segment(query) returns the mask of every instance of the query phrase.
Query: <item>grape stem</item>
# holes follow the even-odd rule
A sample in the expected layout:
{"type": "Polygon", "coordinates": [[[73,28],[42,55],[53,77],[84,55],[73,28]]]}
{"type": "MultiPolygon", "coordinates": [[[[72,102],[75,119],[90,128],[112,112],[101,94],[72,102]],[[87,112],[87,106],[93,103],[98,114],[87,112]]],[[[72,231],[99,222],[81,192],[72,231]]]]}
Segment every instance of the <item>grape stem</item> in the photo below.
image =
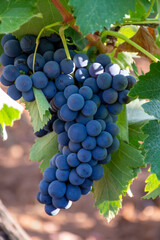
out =
{"type": "Polygon", "coordinates": [[[112,31],[107,30],[103,32],[102,31],[101,38],[101,39],[108,35],[111,36],[112,36],[123,39],[125,41],[129,44],[131,45],[140,51],[152,60],[152,61],[157,62],[159,61],[156,57],[147,51],[139,45],[133,41],[127,38],[127,37],[120,33],[112,31]]]}
{"type": "Polygon", "coordinates": [[[60,27],[59,32],[59,34],[61,38],[65,51],[66,55],[68,59],[71,59],[67,44],[64,33],[64,30],[68,28],[70,26],[67,25],[65,26],[60,27]]]}
{"type": "MultiPolygon", "coordinates": [[[[33,74],[35,71],[35,63],[36,55],[39,43],[40,38],[43,32],[47,30],[51,31],[51,28],[57,26],[57,25],[61,25],[61,22],[55,22],[57,23],[50,24],[42,28],[38,35],[36,39],[36,45],[33,58],[33,74]]],[[[54,32],[58,32],[56,30],[52,30],[54,32]]]]}

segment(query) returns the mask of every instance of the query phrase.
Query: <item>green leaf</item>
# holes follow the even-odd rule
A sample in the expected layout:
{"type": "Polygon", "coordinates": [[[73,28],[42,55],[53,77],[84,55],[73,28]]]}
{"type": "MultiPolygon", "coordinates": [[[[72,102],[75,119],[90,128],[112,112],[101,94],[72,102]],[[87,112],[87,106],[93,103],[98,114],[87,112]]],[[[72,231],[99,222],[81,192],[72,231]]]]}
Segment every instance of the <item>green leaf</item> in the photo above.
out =
{"type": "MultiPolygon", "coordinates": [[[[24,35],[28,34],[32,34],[37,36],[42,28],[45,26],[46,26],[55,22],[62,21],[62,18],[59,12],[50,0],[38,0],[37,6],[38,6],[37,10],[38,12],[38,16],[34,16],[31,20],[24,24],[23,24],[19,30],[15,32],[16,36],[19,38],[24,35]],[[42,17],[39,17],[40,16],[42,17]]],[[[70,9],[67,4],[68,1],[66,0],[61,0],[61,2],[67,10],[71,10],[70,9]]],[[[45,34],[46,36],[46,31],[45,34]]]]}
{"type": "Polygon", "coordinates": [[[130,12],[130,16],[131,18],[135,18],[139,20],[141,20],[145,19],[146,13],[146,12],[149,8],[150,4],[148,0],[137,0],[136,3],[136,10],[135,12],[131,11],[130,12]]]}
{"type": "Polygon", "coordinates": [[[127,116],[126,107],[124,104],[123,109],[123,110],[118,116],[118,121],[115,123],[118,125],[119,129],[119,135],[120,139],[127,142],[129,141],[128,136],[128,125],[127,116]]]}
{"type": "Polygon", "coordinates": [[[156,100],[154,100],[149,102],[148,102],[144,104],[143,105],[144,111],[150,115],[154,116],[155,118],[160,120],[160,101],[156,100]]]}
{"type": "Polygon", "coordinates": [[[35,15],[37,15],[36,6],[37,8],[37,0],[22,0],[24,1],[18,0],[12,0],[8,1],[4,0],[1,0],[0,3],[0,33],[11,33],[19,29],[21,25],[27,22],[35,15]]]}
{"type": "Polygon", "coordinates": [[[144,125],[142,129],[145,135],[146,133],[148,136],[144,141],[143,145],[141,146],[145,149],[146,153],[145,162],[151,164],[151,173],[155,173],[157,176],[159,180],[160,178],[160,149],[159,145],[160,141],[160,123],[156,120],[150,120],[145,126],[144,125]]]}
{"type": "Polygon", "coordinates": [[[150,199],[150,198],[154,199],[158,196],[160,196],[160,182],[157,177],[156,174],[152,174],[146,179],[146,183],[147,183],[145,187],[145,192],[149,192],[142,198],[146,199],[150,199]]]}
{"type": "Polygon", "coordinates": [[[156,62],[158,63],[152,63],[150,66],[150,71],[144,75],[139,76],[139,80],[136,85],[132,88],[129,95],[132,97],[137,97],[137,96],[142,99],[160,100],[160,66],[160,62],[156,62]]]}
{"type": "Polygon", "coordinates": [[[131,68],[132,70],[132,65],[135,61],[134,58],[138,58],[137,53],[125,52],[122,52],[118,53],[118,54],[117,58],[112,58],[112,61],[115,63],[119,64],[122,69],[126,69],[128,66],[130,70],[131,68]]]}
{"type": "Polygon", "coordinates": [[[131,123],[129,125],[129,141],[130,145],[136,148],[137,149],[139,148],[141,144],[138,142],[143,142],[147,136],[147,135],[144,134],[141,128],[143,127],[146,122],[147,121],[143,121],[139,122],[131,123]]]}
{"type": "Polygon", "coordinates": [[[142,156],[140,151],[136,149],[121,141],[120,143],[120,147],[118,151],[112,155],[112,160],[108,164],[104,165],[104,175],[102,179],[94,183],[94,191],[95,205],[99,208],[101,215],[102,213],[107,220],[109,222],[118,212],[122,202],[122,194],[125,194],[127,192],[128,186],[131,182],[135,176],[136,171],[137,173],[137,168],[141,167],[143,164],[143,156],[142,156]]]}
{"type": "Polygon", "coordinates": [[[67,37],[71,37],[73,41],[74,45],[76,45],[79,50],[83,50],[86,46],[88,44],[88,40],[87,39],[83,37],[84,36],[73,29],[71,28],[67,28],[69,29],[65,30],[65,34],[67,37]]]}
{"type": "Polygon", "coordinates": [[[41,167],[42,172],[49,166],[49,162],[52,157],[58,152],[58,147],[57,134],[53,132],[50,133],[40,138],[37,138],[34,145],[32,147],[30,151],[30,160],[33,161],[41,162],[40,169],[41,167]]]}
{"type": "Polygon", "coordinates": [[[118,22],[122,22],[125,14],[128,14],[129,10],[133,10],[134,12],[135,8],[136,0],[129,1],[125,0],[120,0],[118,1],[114,0],[110,1],[102,0],[93,0],[95,1],[89,0],[80,0],[82,1],[76,0],[70,0],[69,3],[73,8],[74,10],[74,15],[76,18],[76,24],[80,26],[80,30],[85,36],[89,33],[93,33],[97,31],[103,31],[105,27],[109,29],[111,24],[113,24],[118,21],[118,22]]]}
{"type": "Polygon", "coordinates": [[[12,99],[0,88],[0,132],[4,140],[8,139],[7,138],[6,126],[12,126],[15,120],[21,119],[20,118],[21,114],[23,110],[23,107],[12,99]]]}

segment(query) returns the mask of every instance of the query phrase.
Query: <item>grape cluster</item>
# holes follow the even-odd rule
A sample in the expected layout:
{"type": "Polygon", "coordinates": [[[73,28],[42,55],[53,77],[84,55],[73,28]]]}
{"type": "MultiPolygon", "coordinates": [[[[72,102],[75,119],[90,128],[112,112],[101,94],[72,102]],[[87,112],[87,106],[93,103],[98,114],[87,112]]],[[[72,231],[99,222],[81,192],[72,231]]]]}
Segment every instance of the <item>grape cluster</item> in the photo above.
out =
{"type": "Polygon", "coordinates": [[[111,153],[116,152],[120,144],[117,136],[119,129],[115,122],[117,121],[117,115],[122,111],[123,105],[130,101],[128,94],[130,89],[136,82],[135,78],[129,75],[125,70],[121,70],[117,64],[112,64],[109,57],[105,54],[101,54],[95,59],[95,63],[89,65],[88,57],[83,53],[78,53],[73,58],[73,60],[65,59],[60,63],[65,62],[66,70],[68,70],[67,74],[61,74],[55,81],[57,92],[51,101],[52,110],[56,113],[57,117],[53,123],[53,131],[58,134],[59,152],[50,161],[50,166],[44,172],[43,180],[40,183],[37,198],[40,203],[45,204],[45,212],[50,215],[56,215],[62,209],[68,209],[72,204],[72,202],[79,200],[82,195],[88,194],[91,190],[94,181],[101,179],[104,175],[104,171],[102,165],[108,163],[111,159],[111,153]],[[74,72],[74,78],[70,75],[74,72]]]}
{"type": "MultiPolygon", "coordinates": [[[[0,81],[4,86],[8,86],[7,94],[16,101],[22,97],[26,102],[31,102],[35,100],[34,92],[33,91],[33,87],[42,90],[47,99],[52,99],[56,93],[57,90],[53,81],[57,77],[61,74],[61,69],[59,64],[63,58],[67,58],[64,50],[62,47],[62,43],[60,38],[57,34],[53,34],[49,37],[41,38],[35,58],[35,71],[33,74],[33,62],[34,54],[36,43],[36,37],[32,35],[27,35],[23,37],[19,42],[17,38],[11,34],[7,34],[2,37],[1,44],[4,50],[0,58],[0,62],[4,67],[3,73],[1,76],[0,81]]],[[[74,56],[75,52],[71,49],[70,52],[71,56],[74,56]]]]}
{"type": "Polygon", "coordinates": [[[131,100],[128,96],[129,91],[136,82],[135,78],[129,75],[127,71],[120,69],[119,65],[111,63],[110,58],[105,54],[101,54],[97,56],[94,63],[90,63],[87,55],[83,53],[76,53],[72,50],[70,50],[71,59],[66,58],[66,53],[62,47],[60,38],[55,33],[47,38],[41,38],[35,61],[35,71],[33,74],[33,55],[36,40],[35,36],[29,35],[23,37],[20,42],[12,35],[10,34],[3,37],[1,43],[5,52],[1,55],[1,62],[5,67],[1,79],[1,83],[8,87],[8,93],[13,99],[17,100],[22,96],[28,102],[34,101],[34,96],[33,87],[41,89],[52,107],[50,110],[52,117],[44,127],[44,128],[35,133],[37,137],[41,137],[53,131],[58,135],[59,153],[55,154],[50,161],[50,165],[44,172],[43,179],[40,183],[37,199],[40,203],[45,204],[45,212],[50,215],[56,215],[62,209],[68,209],[72,204],[72,202],[79,200],[81,196],[88,194],[91,190],[94,181],[101,179],[104,175],[104,171],[102,165],[108,163],[111,159],[111,153],[115,152],[119,147],[119,141],[117,137],[119,129],[116,123],[118,116],[123,108],[123,104],[127,104],[131,100]]]}

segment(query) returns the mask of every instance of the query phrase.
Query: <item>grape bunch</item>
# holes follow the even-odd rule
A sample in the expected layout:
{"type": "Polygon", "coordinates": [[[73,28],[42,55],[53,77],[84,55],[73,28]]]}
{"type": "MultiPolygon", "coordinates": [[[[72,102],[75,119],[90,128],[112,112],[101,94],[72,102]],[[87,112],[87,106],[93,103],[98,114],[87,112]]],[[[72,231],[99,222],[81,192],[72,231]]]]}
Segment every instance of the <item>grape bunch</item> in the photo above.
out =
{"type": "Polygon", "coordinates": [[[129,91],[136,82],[136,79],[128,74],[126,70],[120,69],[119,65],[112,63],[109,57],[105,54],[101,54],[97,56],[94,63],[90,62],[87,55],[81,52],[77,53],[70,49],[71,59],[67,58],[64,48],[59,48],[60,40],[57,35],[53,34],[48,38],[42,38],[36,55],[35,70],[33,74],[33,54],[35,46],[35,38],[31,35],[24,36],[19,43],[17,39],[10,39],[13,35],[7,35],[1,39],[4,47],[4,53],[1,57],[1,62],[5,67],[0,81],[5,85],[9,86],[8,90],[8,94],[16,100],[22,96],[26,101],[34,101],[34,96],[33,87],[41,89],[49,102],[51,106],[50,110],[52,117],[42,130],[35,133],[37,137],[42,137],[53,130],[58,136],[58,144],[59,152],[53,156],[50,161],[50,165],[44,172],[43,179],[39,185],[39,191],[37,195],[37,199],[40,203],[45,204],[45,210],[48,215],[56,215],[62,209],[68,209],[72,204],[72,202],[79,200],[81,196],[89,193],[92,188],[93,182],[102,178],[104,174],[103,164],[107,164],[111,159],[111,154],[119,149],[119,141],[117,137],[119,129],[116,123],[117,119],[123,108],[123,104],[129,103],[131,99],[128,95],[129,91]],[[12,56],[5,45],[12,40],[16,41],[18,48],[12,56]],[[8,60],[2,60],[7,57],[8,60]]]}

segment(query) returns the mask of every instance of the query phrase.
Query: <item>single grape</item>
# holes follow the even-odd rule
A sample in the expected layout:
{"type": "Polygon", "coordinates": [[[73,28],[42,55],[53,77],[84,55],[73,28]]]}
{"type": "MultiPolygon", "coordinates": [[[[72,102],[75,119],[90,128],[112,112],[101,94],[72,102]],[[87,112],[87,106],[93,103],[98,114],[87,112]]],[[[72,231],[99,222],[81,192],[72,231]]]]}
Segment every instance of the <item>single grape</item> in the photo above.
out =
{"type": "Polygon", "coordinates": [[[68,74],[61,74],[57,79],[56,77],[55,84],[56,86],[59,91],[63,91],[65,88],[66,87],[69,85],[74,85],[74,80],[72,76],[68,74]]]}
{"type": "Polygon", "coordinates": [[[0,58],[0,62],[3,66],[12,65],[14,64],[14,58],[10,57],[4,53],[3,52],[0,58]]]}
{"type": "Polygon", "coordinates": [[[95,137],[87,136],[87,137],[82,143],[83,148],[87,150],[93,150],[96,146],[96,138],[95,137]]]}
{"type": "Polygon", "coordinates": [[[53,59],[54,52],[52,51],[46,51],[43,55],[44,58],[46,62],[53,61],[54,57],[53,59]]]}
{"type": "MultiPolygon", "coordinates": [[[[38,202],[42,204],[44,204],[40,199],[40,197],[42,193],[40,191],[38,192],[36,197],[38,202]]],[[[46,196],[48,195],[43,195],[46,196]]]]}
{"type": "Polygon", "coordinates": [[[21,98],[22,97],[22,93],[18,90],[14,84],[8,87],[10,88],[7,89],[7,93],[12,99],[17,100],[21,98]]]}
{"type": "Polygon", "coordinates": [[[31,78],[27,75],[21,75],[16,79],[15,84],[16,87],[19,91],[24,92],[28,92],[32,87],[32,82],[31,78]]]}
{"type": "Polygon", "coordinates": [[[78,201],[79,200],[81,196],[81,192],[80,187],[72,185],[73,184],[67,184],[66,194],[66,198],[71,201],[78,201]]]}
{"type": "Polygon", "coordinates": [[[129,91],[136,83],[136,79],[132,76],[127,76],[128,83],[127,88],[129,91]]]}
{"type": "Polygon", "coordinates": [[[63,131],[64,133],[64,121],[60,120],[61,119],[56,119],[53,123],[53,131],[57,133],[58,134],[62,133],[63,131]]]}
{"type": "Polygon", "coordinates": [[[64,127],[66,132],[67,132],[70,126],[76,122],[74,121],[68,121],[70,122],[66,122],[64,127]]]}
{"type": "Polygon", "coordinates": [[[105,90],[109,88],[110,88],[110,87],[112,83],[112,79],[111,75],[105,72],[99,75],[98,76],[96,80],[97,82],[98,87],[103,90],[105,90]]]}
{"type": "Polygon", "coordinates": [[[79,94],[76,93],[71,95],[70,96],[67,101],[67,104],[70,110],[71,109],[73,111],[78,111],[82,109],[84,105],[84,100],[83,96],[82,96],[79,94]]]}
{"type": "Polygon", "coordinates": [[[100,161],[106,158],[107,156],[107,152],[106,148],[99,147],[97,146],[96,148],[92,150],[92,155],[95,160],[100,161]]]}
{"type": "Polygon", "coordinates": [[[117,102],[111,105],[107,105],[109,106],[107,108],[110,113],[114,115],[117,115],[121,113],[123,109],[123,105],[117,102]]]}
{"type": "Polygon", "coordinates": [[[50,166],[56,166],[56,161],[57,157],[63,155],[60,153],[58,153],[54,155],[50,160],[50,166]]]}
{"type": "Polygon", "coordinates": [[[38,89],[41,89],[46,87],[48,83],[48,79],[44,73],[40,71],[38,71],[34,73],[31,78],[33,82],[33,86],[38,89]]]}
{"type": "Polygon", "coordinates": [[[46,87],[42,89],[43,92],[45,96],[49,99],[53,98],[55,95],[57,91],[55,84],[53,82],[49,81],[46,87]]]}
{"type": "Polygon", "coordinates": [[[102,127],[100,123],[96,120],[93,120],[89,121],[86,125],[87,134],[90,136],[94,137],[99,135],[101,133],[102,129],[102,127]]]}
{"type": "Polygon", "coordinates": [[[95,119],[105,119],[107,117],[108,113],[108,111],[105,105],[101,104],[97,110],[96,114],[95,115],[95,119]]]}
{"type": "Polygon", "coordinates": [[[85,141],[83,140],[87,137],[87,133],[86,128],[83,124],[79,123],[74,123],[76,124],[71,125],[69,129],[68,130],[68,135],[71,141],[75,142],[76,143],[81,143],[79,142],[85,141]]]}
{"type": "Polygon", "coordinates": [[[118,93],[118,102],[122,104],[126,104],[130,102],[131,100],[132,99],[128,96],[129,90],[126,90],[126,89],[118,93]]]}
{"type": "Polygon", "coordinates": [[[118,74],[119,75],[114,76],[112,82],[112,88],[113,88],[118,91],[122,91],[123,90],[127,87],[128,83],[127,77],[126,77],[122,75],[118,74]]]}
{"type": "Polygon", "coordinates": [[[93,184],[93,180],[92,180],[88,178],[86,178],[84,182],[80,185],[80,187],[85,188],[91,187],[93,184]]]}
{"type": "Polygon", "coordinates": [[[120,68],[118,64],[113,63],[109,63],[107,66],[106,64],[105,71],[106,72],[112,75],[113,76],[118,75],[120,71],[120,68]]]}
{"type": "Polygon", "coordinates": [[[51,204],[49,205],[45,205],[45,212],[49,215],[54,216],[58,214],[60,210],[61,209],[59,209],[55,207],[51,204]]]}
{"type": "Polygon", "coordinates": [[[96,77],[104,72],[104,70],[103,66],[99,63],[98,63],[94,62],[96,63],[91,64],[89,68],[89,72],[91,76],[96,78],[96,77]]]}
{"type": "Polygon", "coordinates": [[[57,92],[55,96],[54,97],[53,102],[56,107],[56,108],[60,109],[67,101],[65,97],[64,96],[64,92],[57,92]]]}
{"type": "Polygon", "coordinates": [[[91,167],[96,166],[98,163],[98,161],[94,159],[91,159],[88,163],[91,167]]]}
{"type": "Polygon", "coordinates": [[[77,186],[83,183],[85,179],[79,176],[76,171],[77,170],[73,169],[70,171],[69,178],[69,182],[73,185],[77,186]]]}
{"type": "Polygon", "coordinates": [[[69,109],[67,104],[64,104],[60,109],[60,114],[61,118],[65,121],[73,121],[77,116],[77,112],[73,111],[69,109]]]}
{"type": "Polygon", "coordinates": [[[69,173],[69,170],[63,170],[57,169],[56,174],[57,181],[58,180],[62,182],[64,182],[68,181],[70,171],[69,173]]]}
{"type": "Polygon", "coordinates": [[[70,151],[74,153],[79,151],[81,148],[81,144],[79,143],[75,143],[71,141],[69,141],[69,147],[70,151]]]}
{"type": "Polygon", "coordinates": [[[84,162],[85,163],[90,161],[92,157],[92,156],[91,152],[85,149],[82,148],[78,151],[77,156],[80,162],[84,162]]]}
{"type": "Polygon", "coordinates": [[[92,187],[85,188],[81,187],[81,193],[82,195],[86,195],[91,191],[92,187]]]}
{"type": "Polygon", "coordinates": [[[63,155],[64,155],[68,156],[71,152],[68,146],[69,145],[65,146],[64,146],[62,150],[63,155]]]}
{"type": "Polygon", "coordinates": [[[99,90],[98,86],[97,85],[96,79],[94,78],[90,78],[92,77],[88,78],[84,81],[83,86],[87,86],[91,88],[93,92],[93,93],[97,93],[99,90]]]}
{"type": "Polygon", "coordinates": [[[29,102],[33,102],[35,99],[34,93],[32,87],[30,90],[26,92],[22,92],[22,96],[25,101],[29,102]]]}
{"type": "Polygon", "coordinates": [[[53,166],[51,167],[49,167],[45,169],[43,176],[44,180],[50,183],[51,182],[55,180],[56,180],[56,172],[57,168],[53,166]]]}
{"type": "Polygon", "coordinates": [[[96,113],[97,109],[97,105],[91,100],[86,100],[84,104],[84,106],[81,111],[83,115],[88,117],[91,116],[92,116],[96,113]]]}
{"type": "Polygon", "coordinates": [[[36,44],[36,37],[33,35],[26,35],[23,37],[22,38],[20,42],[20,45],[23,51],[24,52],[29,53],[34,52],[36,44]]]}
{"type": "Polygon", "coordinates": [[[1,74],[0,81],[4,86],[9,86],[13,84],[13,83],[5,79],[6,78],[2,75],[1,74]]]}
{"type": "Polygon", "coordinates": [[[29,69],[29,67],[27,65],[27,55],[23,54],[21,54],[21,55],[15,58],[14,62],[14,66],[15,66],[20,70],[18,71],[23,71],[26,75],[28,73],[29,69]]]}
{"type": "Polygon", "coordinates": [[[110,89],[105,90],[102,95],[103,101],[108,104],[112,104],[116,102],[118,98],[118,94],[117,91],[112,88],[108,88],[110,89]]]}
{"type": "Polygon", "coordinates": [[[45,136],[48,132],[46,130],[42,129],[41,129],[33,134],[37,135],[35,136],[37,137],[41,137],[45,136]]]}
{"type": "Polygon", "coordinates": [[[21,53],[21,48],[18,40],[10,39],[12,40],[8,40],[4,45],[4,53],[10,57],[16,57],[20,55],[21,53]]]}
{"type": "Polygon", "coordinates": [[[12,82],[13,83],[17,78],[20,74],[18,68],[12,65],[7,65],[3,70],[3,75],[6,80],[12,82]]]}
{"type": "Polygon", "coordinates": [[[87,86],[82,86],[79,90],[79,94],[80,94],[85,98],[83,99],[88,100],[92,98],[93,94],[93,92],[91,88],[87,86]]]}
{"type": "Polygon", "coordinates": [[[98,164],[92,168],[92,173],[90,177],[91,180],[98,180],[102,178],[104,174],[104,170],[102,166],[99,164],[98,164]]]}
{"type": "Polygon", "coordinates": [[[101,54],[97,56],[95,60],[95,62],[99,63],[104,67],[110,63],[111,63],[110,57],[108,55],[104,54],[101,54]]]}
{"type": "Polygon", "coordinates": [[[91,176],[92,172],[92,167],[87,163],[81,163],[76,169],[77,174],[81,177],[84,178],[89,178],[87,177],[91,176]]]}
{"type": "Polygon", "coordinates": [[[67,163],[68,159],[67,161],[68,157],[65,155],[61,155],[57,156],[57,157],[55,162],[58,169],[63,170],[68,170],[69,168],[68,161],[67,163]]]}
{"type": "Polygon", "coordinates": [[[57,180],[54,180],[56,181],[52,181],[49,185],[48,190],[49,195],[52,197],[60,198],[64,196],[66,192],[66,184],[63,182],[61,182],[57,180]]]}
{"type": "MultiPolygon", "coordinates": [[[[113,119],[111,115],[109,113],[106,118],[104,120],[106,124],[114,121],[113,120],[113,119]]],[[[115,114],[114,116],[116,116],[115,114]]]]}
{"type": "Polygon", "coordinates": [[[4,45],[7,41],[12,40],[16,40],[16,37],[14,36],[10,33],[5,35],[4,35],[1,40],[1,44],[3,48],[4,46],[4,45]]]}
{"type": "Polygon", "coordinates": [[[52,199],[49,195],[45,195],[41,193],[40,194],[40,202],[44,204],[51,204],[52,203],[52,199]]]}
{"type": "Polygon", "coordinates": [[[110,147],[113,142],[113,139],[111,134],[105,131],[102,131],[98,137],[97,138],[97,144],[99,147],[106,148],[110,147]]]}
{"type": "Polygon", "coordinates": [[[64,74],[72,74],[73,73],[75,69],[75,65],[73,61],[70,59],[66,59],[68,58],[64,59],[60,62],[60,66],[61,70],[64,74]]]}
{"type": "Polygon", "coordinates": [[[52,199],[52,203],[56,208],[65,209],[66,209],[66,208],[69,203],[69,199],[68,201],[65,197],[59,198],[57,198],[53,197],[52,199]]]}
{"type": "Polygon", "coordinates": [[[64,48],[59,48],[61,49],[56,50],[54,54],[54,60],[58,63],[59,63],[64,59],[67,57],[65,52],[64,48]]]}
{"type": "Polygon", "coordinates": [[[75,72],[75,79],[79,82],[84,82],[85,80],[85,79],[89,78],[90,75],[89,74],[88,70],[85,68],[78,68],[75,72]]]}
{"type": "MultiPolygon", "coordinates": [[[[35,61],[35,65],[34,68],[35,66],[35,71],[39,71],[42,70],[45,64],[45,60],[43,56],[38,53],[36,53],[35,61]]],[[[33,59],[34,55],[33,53],[29,55],[27,59],[27,63],[29,68],[32,70],[33,70],[33,59]]]]}
{"type": "Polygon", "coordinates": [[[102,164],[106,164],[110,162],[111,160],[111,155],[109,153],[106,158],[99,163],[102,164]]]}
{"type": "Polygon", "coordinates": [[[42,55],[47,51],[54,51],[54,46],[49,40],[45,38],[41,38],[40,41],[39,45],[38,46],[38,52],[42,55]]]}
{"type": "Polygon", "coordinates": [[[39,185],[39,189],[41,193],[45,195],[46,194],[47,196],[48,192],[49,182],[47,182],[47,181],[43,179],[43,181],[42,179],[39,185]]]}
{"type": "Polygon", "coordinates": [[[48,37],[47,38],[48,40],[54,43],[60,42],[61,40],[61,38],[55,33],[52,34],[48,37]]]}
{"type": "Polygon", "coordinates": [[[67,97],[67,99],[74,93],[78,93],[79,90],[77,86],[75,85],[71,85],[67,86],[64,90],[64,95],[66,99],[67,97]]]}
{"type": "Polygon", "coordinates": [[[58,137],[58,143],[64,146],[67,146],[69,142],[69,140],[67,132],[63,132],[59,134],[58,137]]]}
{"type": "Polygon", "coordinates": [[[77,157],[77,154],[75,153],[70,153],[67,157],[67,162],[70,167],[77,167],[80,163],[80,162],[77,157]]]}
{"type": "Polygon", "coordinates": [[[47,62],[44,66],[43,70],[47,77],[51,79],[56,78],[60,75],[60,69],[59,64],[55,61],[50,61],[48,62],[47,62]]]}
{"type": "Polygon", "coordinates": [[[107,149],[108,153],[112,153],[117,151],[119,147],[119,142],[118,138],[114,137],[113,140],[113,142],[111,146],[107,149]]]}
{"type": "Polygon", "coordinates": [[[74,62],[77,68],[83,68],[87,66],[89,62],[88,56],[86,54],[82,53],[79,53],[75,54],[75,55],[73,59],[73,63],[74,62]]]}

